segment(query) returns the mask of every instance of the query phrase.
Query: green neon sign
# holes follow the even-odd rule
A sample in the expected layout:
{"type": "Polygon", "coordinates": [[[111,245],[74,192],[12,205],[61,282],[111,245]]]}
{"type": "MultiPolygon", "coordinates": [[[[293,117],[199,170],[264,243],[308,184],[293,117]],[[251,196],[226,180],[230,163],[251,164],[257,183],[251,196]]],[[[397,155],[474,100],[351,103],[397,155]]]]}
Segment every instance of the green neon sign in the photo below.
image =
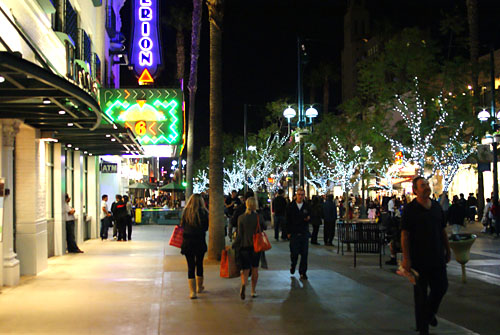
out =
{"type": "Polygon", "coordinates": [[[182,145],[184,141],[184,116],[182,98],[182,91],[174,89],[108,89],[101,92],[101,107],[109,118],[115,122],[131,129],[139,142],[144,145],[182,145]]]}

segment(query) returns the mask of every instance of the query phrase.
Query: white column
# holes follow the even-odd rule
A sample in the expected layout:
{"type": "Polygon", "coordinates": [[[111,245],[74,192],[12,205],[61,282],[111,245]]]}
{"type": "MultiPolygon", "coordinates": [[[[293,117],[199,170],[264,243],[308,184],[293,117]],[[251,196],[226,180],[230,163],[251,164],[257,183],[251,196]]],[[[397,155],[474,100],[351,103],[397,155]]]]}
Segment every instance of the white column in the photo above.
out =
{"type": "Polygon", "coordinates": [[[14,201],[14,191],[13,156],[15,137],[19,129],[20,121],[14,120],[3,120],[2,133],[2,175],[5,180],[5,190],[10,189],[10,194],[4,198],[3,237],[2,254],[3,252],[3,285],[8,286],[14,286],[19,283],[20,273],[19,260],[17,259],[13,249],[14,244],[13,239],[14,209],[13,211],[14,201]]]}
{"type": "Polygon", "coordinates": [[[56,257],[64,254],[66,250],[66,237],[65,232],[64,207],[65,185],[66,181],[65,168],[65,153],[64,146],[60,143],[55,143],[54,146],[54,253],[56,257]]]}
{"type": "Polygon", "coordinates": [[[98,160],[96,156],[88,156],[88,163],[87,167],[88,175],[87,177],[88,179],[87,183],[88,187],[88,214],[91,218],[91,238],[99,238],[100,228],[100,209],[99,211],[101,197],[98,178],[99,176],[99,170],[97,164],[98,160]]]}
{"type": "Polygon", "coordinates": [[[22,275],[35,275],[46,269],[48,265],[47,261],[48,257],[47,234],[46,206],[45,143],[37,137],[37,130],[26,125],[22,124],[16,138],[15,148],[16,152],[15,160],[16,166],[15,181],[16,179],[16,249],[20,263],[20,270],[22,275]]]}
{"type": "Polygon", "coordinates": [[[83,213],[83,207],[84,203],[83,194],[83,157],[79,151],[73,151],[74,159],[74,197],[73,202],[75,210],[76,225],[75,230],[75,239],[78,244],[82,244],[84,240],[84,233],[85,219],[83,213]]]}

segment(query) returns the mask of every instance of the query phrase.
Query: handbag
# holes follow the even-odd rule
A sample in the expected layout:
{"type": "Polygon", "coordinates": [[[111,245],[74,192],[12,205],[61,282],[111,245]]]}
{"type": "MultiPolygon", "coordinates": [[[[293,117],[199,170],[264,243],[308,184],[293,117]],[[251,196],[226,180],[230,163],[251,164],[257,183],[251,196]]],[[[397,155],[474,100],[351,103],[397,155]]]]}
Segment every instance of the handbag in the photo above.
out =
{"type": "Polygon", "coordinates": [[[183,241],[183,228],[180,226],[175,226],[175,227],[172,234],[170,238],[169,245],[179,248],[181,248],[183,241]]]}
{"type": "Polygon", "coordinates": [[[220,272],[220,277],[225,278],[234,278],[239,276],[239,271],[236,264],[235,257],[235,250],[228,246],[222,251],[221,259],[220,272]]]}
{"type": "Polygon", "coordinates": [[[259,222],[259,217],[257,213],[257,225],[256,230],[253,236],[253,240],[254,252],[258,253],[259,252],[270,250],[272,247],[270,242],[266,234],[261,229],[259,222]]]}

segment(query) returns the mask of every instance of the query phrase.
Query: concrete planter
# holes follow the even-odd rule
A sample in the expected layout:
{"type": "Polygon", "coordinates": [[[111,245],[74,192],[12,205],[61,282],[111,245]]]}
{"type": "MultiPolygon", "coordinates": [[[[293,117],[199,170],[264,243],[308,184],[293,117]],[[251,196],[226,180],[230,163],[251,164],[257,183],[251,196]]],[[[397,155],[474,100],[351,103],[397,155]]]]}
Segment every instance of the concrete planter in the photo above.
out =
{"type": "Polygon", "coordinates": [[[462,283],[466,283],[466,273],[465,264],[469,261],[470,257],[470,251],[472,244],[476,241],[477,236],[473,234],[452,234],[449,238],[450,247],[453,251],[455,256],[456,261],[461,264],[462,270],[462,283]]]}

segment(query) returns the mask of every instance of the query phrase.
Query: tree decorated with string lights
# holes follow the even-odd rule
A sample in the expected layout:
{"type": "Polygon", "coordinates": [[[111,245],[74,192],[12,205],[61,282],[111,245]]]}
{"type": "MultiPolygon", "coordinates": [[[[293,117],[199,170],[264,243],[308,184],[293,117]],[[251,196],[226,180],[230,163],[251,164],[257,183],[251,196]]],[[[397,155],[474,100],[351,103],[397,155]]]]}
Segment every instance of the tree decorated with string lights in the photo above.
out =
{"type": "Polygon", "coordinates": [[[381,132],[379,133],[391,144],[391,150],[395,156],[400,150],[403,154],[402,161],[403,165],[410,163],[417,165],[418,173],[423,177],[426,158],[430,155],[433,144],[432,142],[437,131],[444,123],[448,114],[444,106],[443,98],[442,94],[433,100],[437,109],[438,118],[427,133],[424,129],[423,119],[429,117],[428,112],[430,111],[425,100],[421,96],[419,92],[419,87],[418,78],[414,77],[415,90],[404,97],[397,95],[395,97],[396,101],[394,105],[394,109],[401,117],[407,129],[409,130],[411,138],[410,144],[403,144],[403,140],[395,139],[381,132]]]}
{"type": "Polygon", "coordinates": [[[267,187],[270,192],[275,191],[279,186],[279,181],[284,177],[290,166],[294,163],[298,156],[298,153],[295,147],[289,149],[284,146],[288,137],[280,137],[278,132],[269,136],[263,144],[257,146],[255,150],[250,152],[251,157],[247,162],[248,187],[255,192],[261,187],[267,187]],[[280,153],[285,153],[284,158],[280,159],[280,153]],[[273,174],[273,182],[268,181],[273,174]]]}
{"type": "Polygon", "coordinates": [[[224,193],[229,195],[232,190],[240,191],[245,185],[245,159],[242,150],[239,149],[234,153],[233,158],[233,162],[231,168],[223,168],[224,176],[224,193]]]}
{"type": "Polygon", "coordinates": [[[461,122],[458,128],[453,135],[444,146],[433,155],[433,167],[432,172],[433,176],[439,170],[443,178],[443,191],[448,191],[449,188],[454,178],[460,169],[462,162],[468,158],[476,150],[475,146],[471,145],[474,141],[467,143],[459,138],[464,122],[461,122]]]}
{"type": "Polygon", "coordinates": [[[318,194],[322,195],[327,194],[329,190],[333,189],[333,181],[325,170],[321,170],[314,172],[308,167],[309,170],[308,175],[304,176],[305,180],[308,184],[312,185],[318,194]]]}
{"type": "Polygon", "coordinates": [[[193,193],[195,194],[199,194],[207,191],[209,187],[209,182],[207,170],[202,170],[200,171],[199,171],[194,179],[193,186],[193,193]]]}

